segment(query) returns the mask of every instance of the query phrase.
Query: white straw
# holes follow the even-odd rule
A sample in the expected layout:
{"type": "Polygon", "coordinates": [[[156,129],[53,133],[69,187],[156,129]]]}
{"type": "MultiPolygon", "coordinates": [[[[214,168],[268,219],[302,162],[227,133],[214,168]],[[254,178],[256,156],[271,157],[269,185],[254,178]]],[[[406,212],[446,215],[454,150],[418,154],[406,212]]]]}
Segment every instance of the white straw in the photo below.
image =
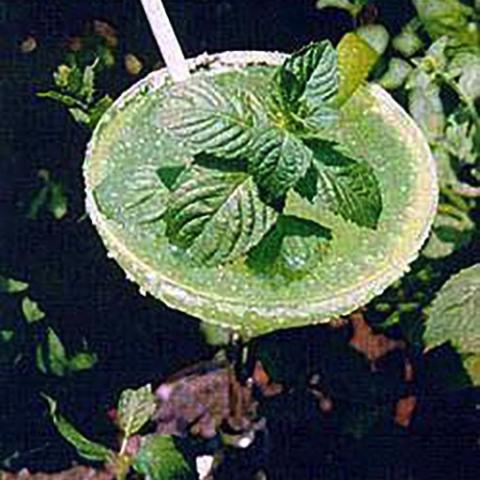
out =
{"type": "Polygon", "coordinates": [[[172,79],[176,82],[186,81],[190,76],[187,63],[183,54],[179,43],[165,9],[162,0],[141,0],[144,9],[155,38],[172,79]]]}

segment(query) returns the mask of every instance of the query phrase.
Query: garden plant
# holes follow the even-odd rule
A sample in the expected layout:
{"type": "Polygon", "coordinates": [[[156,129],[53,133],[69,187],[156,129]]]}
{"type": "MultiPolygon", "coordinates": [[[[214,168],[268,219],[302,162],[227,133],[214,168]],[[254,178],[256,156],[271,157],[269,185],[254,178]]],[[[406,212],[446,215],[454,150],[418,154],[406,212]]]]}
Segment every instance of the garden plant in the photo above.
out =
{"type": "MultiPolygon", "coordinates": [[[[370,478],[477,478],[480,474],[480,279],[477,204],[480,192],[480,3],[455,0],[404,0],[402,24],[390,21],[388,3],[364,0],[319,0],[310,6],[322,18],[342,18],[347,28],[333,40],[314,37],[291,53],[255,50],[235,50],[183,58],[160,1],[141,1],[167,65],[143,76],[143,63],[131,53],[125,56],[126,71],[140,78],[122,93],[99,88],[114,72],[119,56],[117,32],[106,22],[95,21],[87,33],[72,40],[66,56],[53,74],[54,88],[36,91],[37,100],[65,110],[78,127],[85,155],[84,166],[76,165],[81,199],[87,205],[81,221],[94,224],[90,234],[106,264],[100,272],[116,271],[117,291],[136,298],[138,313],[120,335],[127,344],[129,328],[142,328],[134,341],[143,346],[114,366],[132,373],[111,388],[91,421],[68,408],[69,391],[101,369],[103,359],[84,337],[66,343],[42,306],[42,290],[5,273],[0,279],[6,323],[0,327],[1,368],[7,380],[33,370],[34,397],[53,436],[69,453],[71,462],[48,474],[22,460],[22,451],[0,438],[2,478],[297,479],[370,478]],[[202,353],[173,362],[176,368],[149,367],[148,374],[137,375],[148,349],[156,350],[156,342],[188,344],[193,330],[202,338],[202,353]],[[458,428],[458,444],[449,449],[431,439],[448,437],[450,428],[458,428]],[[180,324],[159,336],[156,329],[171,322],[180,324]],[[447,418],[462,416],[461,428],[447,418]],[[440,460],[438,449],[448,453],[440,460]]],[[[40,169],[38,189],[23,212],[29,222],[62,222],[69,213],[67,187],[47,169],[40,169]]],[[[0,427],[8,424],[15,415],[5,408],[0,427]]]]}

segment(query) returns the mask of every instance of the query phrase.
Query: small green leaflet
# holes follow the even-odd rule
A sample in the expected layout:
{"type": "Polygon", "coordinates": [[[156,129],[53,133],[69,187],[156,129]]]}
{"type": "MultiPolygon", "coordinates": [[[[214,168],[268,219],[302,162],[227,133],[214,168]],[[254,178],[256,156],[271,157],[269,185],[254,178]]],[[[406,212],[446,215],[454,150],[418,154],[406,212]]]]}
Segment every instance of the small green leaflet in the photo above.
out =
{"type": "Polygon", "coordinates": [[[135,390],[129,389],[122,392],[118,405],[118,424],[124,433],[125,439],[135,434],[149,421],[155,410],[155,398],[151,390],[151,385],[149,384],[135,390]]]}
{"type": "Polygon", "coordinates": [[[57,402],[43,393],[42,395],[48,403],[50,414],[55,425],[61,435],[71,444],[75,447],[79,455],[88,460],[103,462],[109,462],[114,454],[113,452],[106,447],[98,443],[90,441],[74,428],[62,415],[57,412],[57,402]]]}
{"type": "Polygon", "coordinates": [[[239,158],[247,152],[251,138],[251,130],[254,124],[253,113],[248,109],[246,100],[239,92],[228,92],[215,83],[214,79],[200,78],[172,86],[158,119],[159,124],[181,139],[205,152],[226,158],[239,158]]]}
{"type": "Polygon", "coordinates": [[[353,222],[363,227],[376,228],[382,209],[382,199],[379,184],[372,168],[365,162],[354,160],[333,148],[330,143],[316,141],[309,144],[314,153],[314,171],[309,171],[297,186],[297,191],[311,201],[327,208],[333,212],[340,215],[345,219],[353,222]],[[312,174],[317,180],[315,185],[312,174]]]}
{"type": "Polygon", "coordinates": [[[336,111],[332,104],[338,92],[339,80],[337,65],[337,52],[329,41],[324,41],[312,44],[291,55],[280,68],[277,82],[279,85],[281,97],[283,98],[288,110],[296,117],[296,121],[314,128],[320,128],[330,125],[337,117],[336,111]]]}
{"type": "Polygon", "coordinates": [[[28,288],[28,283],[27,283],[0,275],[0,293],[18,293],[23,291],[28,288]]]}
{"type": "Polygon", "coordinates": [[[28,323],[33,323],[37,322],[45,317],[45,313],[41,310],[37,303],[27,296],[22,299],[22,311],[24,316],[28,323]]]}
{"type": "Polygon", "coordinates": [[[181,441],[181,439],[175,439],[171,436],[163,436],[151,434],[143,438],[139,452],[135,455],[133,466],[136,472],[151,480],[196,480],[198,477],[192,464],[187,461],[181,451],[177,448],[176,443],[181,441]]]}
{"type": "Polygon", "coordinates": [[[271,199],[280,198],[304,176],[311,163],[312,153],[303,142],[287,131],[273,128],[264,130],[255,138],[252,148],[253,153],[250,162],[249,168],[257,184],[266,194],[266,198],[271,199]]]}
{"type": "Polygon", "coordinates": [[[450,340],[461,354],[480,354],[480,324],[478,320],[478,313],[480,309],[480,263],[461,271],[449,279],[439,292],[428,311],[428,317],[424,339],[427,346],[434,347],[450,340]]]}
{"type": "Polygon", "coordinates": [[[277,214],[273,208],[262,201],[252,177],[241,171],[223,171],[197,164],[181,174],[176,187],[172,192],[165,218],[167,223],[167,235],[173,244],[188,248],[191,257],[198,262],[214,265],[231,261],[246,253],[260,241],[276,220],[277,214]]]}

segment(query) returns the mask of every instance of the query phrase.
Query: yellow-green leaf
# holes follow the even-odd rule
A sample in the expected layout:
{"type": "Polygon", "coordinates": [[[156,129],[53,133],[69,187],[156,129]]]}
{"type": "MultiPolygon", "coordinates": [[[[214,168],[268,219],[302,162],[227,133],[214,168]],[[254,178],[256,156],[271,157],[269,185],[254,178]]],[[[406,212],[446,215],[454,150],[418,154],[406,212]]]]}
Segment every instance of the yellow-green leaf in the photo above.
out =
{"type": "Polygon", "coordinates": [[[343,37],[337,47],[339,76],[340,80],[339,91],[337,98],[337,104],[341,105],[348,100],[362,83],[366,80],[371,69],[375,65],[380,55],[364,40],[356,33],[350,32],[343,37]]]}

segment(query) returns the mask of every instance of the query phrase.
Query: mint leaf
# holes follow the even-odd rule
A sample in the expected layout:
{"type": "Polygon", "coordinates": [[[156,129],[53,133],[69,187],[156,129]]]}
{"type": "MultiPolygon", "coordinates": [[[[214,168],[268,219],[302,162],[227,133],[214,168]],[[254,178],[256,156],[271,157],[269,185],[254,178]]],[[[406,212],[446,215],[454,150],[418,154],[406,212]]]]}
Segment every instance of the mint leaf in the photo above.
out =
{"type": "Polygon", "coordinates": [[[162,436],[153,434],[144,437],[139,451],[135,457],[133,467],[136,472],[152,480],[196,480],[198,477],[192,465],[186,459],[180,450],[177,448],[175,439],[170,436],[162,436]]]}
{"type": "Polygon", "coordinates": [[[166,128],[179,138],[208,153],[227,158],[240,157],[246,153],[251,139],[251,130],[254,124],[252,112],[247,108],[247,103],[240,93],[227,92],[211,79],[196,79],[172,86],[158,119],[160,125],[166,128]]]}
{"type": "Polygon", "coordinates": [[[27,289],[29,285],[27,283],[10,278],[5,277],[0,274],[0,293],[16,293],[21,292],[27,289]]]}
{"type": "Polygon", "coordinates": [[[156,405],[154,396],[151,389],[151,385],[149,384],[136,390],[128,389],[122,392],[118,404],[118,424],[124,433],[125,439],[136,433],[149,421],[155,410],[156,405]]]}
{"type": "Polygon", "coordinates": [[[65,348],[57,334],[52,328],[48,327],[47,331],[46,342],[37,344],[36,351],[36,363],[39,370],[46,375],[51,374],[60,377],[65,375],[68,371],[68,360],[65,348]]]}
{"type": "MultiPolygon", "coordinates": [[[[328,142],[313,141],[309,143],[314,153],[314,166],[317,175],[316,194],[313,201],[350,221],[364,227],[376,228],[382,209],[382,201],[379,183],[371,167],[365,162],[355,160],[338,151],[328,142]]],[[[305,185],[305,178],[303,178],[296,190],[301,193],[305,185]]]]}
{"type": "Polygon", "coordinates": [[[45,317],[45,313],[41,310],[37,303],[26,296],[22,301],[22,311],[24,316],[28,323],[33,323],[37,322],[45,317]]]}
{"type": "Polygon", "coordinates": [[[478,312],[480,308],[480,264],[476,264],[451,277],[440,290],[428,311],[428,317],[424,339],[428,347],[434,347],[450,340],[461,354],[480,354],[480,325],[478,321],[478,312]]]}
{"type": "Polygon", "coordinates": [[[331,235],[330,231],[313,221],[289,215],[281,215],[273,228],[249,255],[248,266],[254,270],[272,275],[279,274],[290,279],[300,279],[312,269],[320,261],[327,251],[331,235]]]}
{"type": "Polygon", "coordinates": [[[323,42],[311,44],[304,48],[293,54],[286,60],[281,69],[281,85],[287,97],[293,102],[300,100],[304,100],[307,106],[313,109],[333,99],[338,91],[337,55],[335,49],[329,41],[323,41],[323,42]]]}
{"type": "Polygon", "coordinates": [[[261,132],[254,140],[252,146],[252,155],[249,168],[256,182],[265,192],[266,198],[271,199],[280,198],[304,176],[311,163],[312,154],[302,141],[289,132],[273,128],[261,132]]]}
{"type": "Polygon", "coordinates": [[[46,395],[41,395],[47,400],[51,417],[60,434],[71,444],[75,447],[79,455],[86,459],[94,461],[107,462],[112,458],[113,452],[106,447],[98,443],[90,441],[79,432],[61,415],[57,411],[57,405],[56,401],[46,395]]]}
{"type": "Polygon", "coordinates": [[[172,243],[189,249],[190,256],[200,262],[212,265],[230,261],[246,253],[260,241],[276,220],[277,214],[273,208],[262,201],[252,177],[241,171],[225,171],[196,164],[180,175],[176,188],[172,191],[166,214],[167,234],[172,243]]]}

